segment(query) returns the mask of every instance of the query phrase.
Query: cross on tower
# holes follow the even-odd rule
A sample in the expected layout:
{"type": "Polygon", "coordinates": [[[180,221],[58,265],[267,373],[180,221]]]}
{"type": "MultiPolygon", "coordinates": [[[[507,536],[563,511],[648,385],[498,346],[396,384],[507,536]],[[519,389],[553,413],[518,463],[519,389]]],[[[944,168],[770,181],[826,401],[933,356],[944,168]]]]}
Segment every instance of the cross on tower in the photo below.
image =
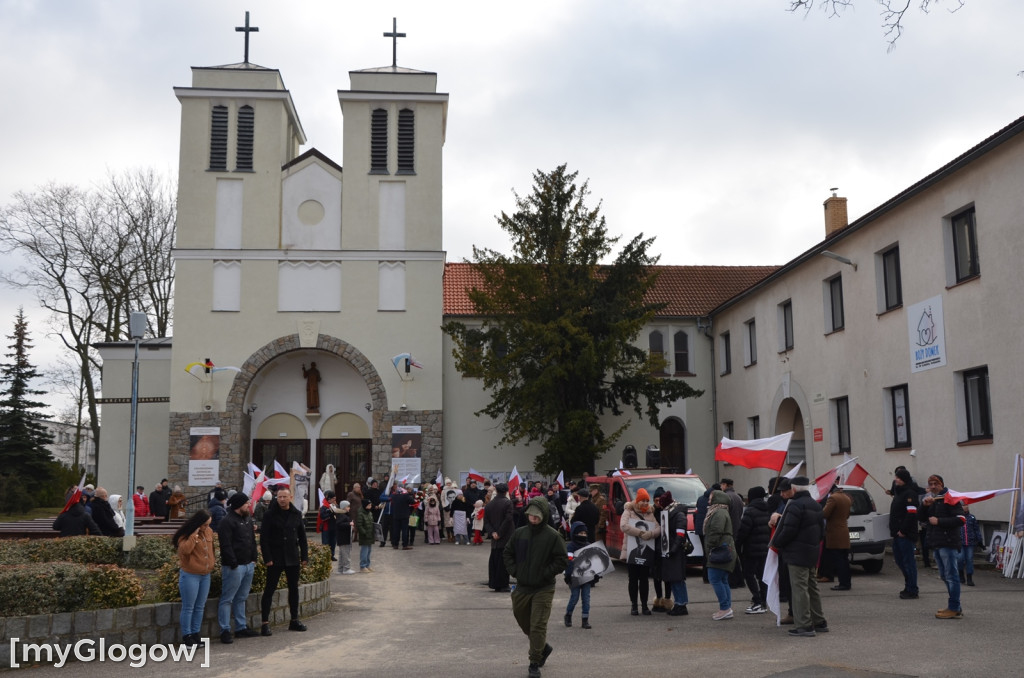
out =
{"type": "Polygon", "coordinates": [[[383,36],[392,38],[393,42],[393,68],[397,67],[397,39],[406,37],[406,33],[401,33],[397,32],[397,18],[393,16],[393,27],[392,32],[388,33],[388,32],[383,33],[383,36]]]}
{"type": "Polygon", "coordinates": [[[249,63],[249,33],[260,31],[258,27],[250,27],[249,22],[249,11],[245,11],[245,27],[235,27],[236,32],[242,32],[245,34],[244,45],[244,62],[249,63]]]}

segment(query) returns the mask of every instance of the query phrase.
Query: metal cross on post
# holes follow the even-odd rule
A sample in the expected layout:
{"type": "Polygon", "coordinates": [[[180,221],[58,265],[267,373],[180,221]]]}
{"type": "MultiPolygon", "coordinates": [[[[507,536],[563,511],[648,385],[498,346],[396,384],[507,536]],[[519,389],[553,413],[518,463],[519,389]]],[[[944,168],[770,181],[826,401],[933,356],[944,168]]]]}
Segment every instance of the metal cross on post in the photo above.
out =
{"type": "Polygon", "coordinates": [[[393,68],[397,67],[397,39],[406,37],[406,33],[401,33],[397,32],[397,18],[393,16],[393,29],[391,33],[385,32],[382,36],[392,38],[393,42],[393,68]]]}
{"type": "Polygon", "coordinates": [[[259,27],[250,27],[250,15],[249,11],[245,11],[245,27],[235,27],[236,32],[242,32],[245,34],[244,45],[244,63],[249,63],[249,34],[253,32],[259,32],[259,27]]]}

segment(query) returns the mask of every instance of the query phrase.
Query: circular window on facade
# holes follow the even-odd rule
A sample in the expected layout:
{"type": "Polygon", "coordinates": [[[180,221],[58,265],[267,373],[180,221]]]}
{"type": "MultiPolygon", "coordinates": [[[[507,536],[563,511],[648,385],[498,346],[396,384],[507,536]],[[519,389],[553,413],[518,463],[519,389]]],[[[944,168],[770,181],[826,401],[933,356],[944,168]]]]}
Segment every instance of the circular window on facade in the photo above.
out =
{"type": "Polygon", "coordinates": [[[325,213],[323,205],[319,202],[315,200],[306,200],[298,206],[298,216],[300,221],[307,226],[313,226],[317,225],[323,220],[325,213]]]}

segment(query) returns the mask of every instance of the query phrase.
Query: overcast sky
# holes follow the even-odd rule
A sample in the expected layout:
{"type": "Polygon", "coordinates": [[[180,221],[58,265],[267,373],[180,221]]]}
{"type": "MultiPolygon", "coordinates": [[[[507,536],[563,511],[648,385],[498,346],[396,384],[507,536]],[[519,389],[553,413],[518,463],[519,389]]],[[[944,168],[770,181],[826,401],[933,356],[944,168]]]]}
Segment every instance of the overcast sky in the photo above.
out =
{"type": "MultiPolygon", "coordinates": [[[[348,71],[391,64],[392,41],[382,36],[398,17],[398,65],[438,73],[438,90],[451,94],[444,161],[444,230],[448,261],[464,261],[473,245],[508,249],[493,216],[514,209],[512,190],[528,193],[533,173],[565,163],[589,180],[593,201],[601,200],[611,234],[653,236],[663,264],[782,264],[824,238],[822,202],[836,185],[854,220],[1024,113],[1024,52],[1020,41],[1024,4],[1018,0],[970,0],[953,14],[957,0],[944,0],[929,13],[908,12],[904,37],[888,52],[876,0],[860,0],[840,18],[788,13],[788,0],[521,0],[517,2],[277,0],[178,0],[45,2],[41,0],[0,0],[0,135],[0,203],[52,181],[88,186],[112,172],[147,166],[176,178],[180,108],[171,88],[191,85],[190,67],[242,62],[244,11],[251,11],[250,62],[282,71],[310,144],[340,164],[343,122],[336,92],[349,87],[348,71]]],[[[53,351],[32,297],[0,292],[1,336],[9,335],[19,302],[33,320],[38,365],[46,365],[53,351]]],[[[13,261],[3,256],[0,267],[9,271],[13,261]]]]}

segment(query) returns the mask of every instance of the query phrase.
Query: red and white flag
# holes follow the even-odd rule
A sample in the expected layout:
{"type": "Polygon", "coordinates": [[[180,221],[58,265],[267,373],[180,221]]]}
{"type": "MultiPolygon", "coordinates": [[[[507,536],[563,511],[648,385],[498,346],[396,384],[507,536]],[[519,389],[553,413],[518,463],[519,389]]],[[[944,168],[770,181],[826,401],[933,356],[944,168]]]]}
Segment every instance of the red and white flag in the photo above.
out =
{"type": "Polygon", "coordinates": [[[508,484],[510,489],[514,492],[518,490],[522,481],[516,466],[514,466],[510,474],[508,484]]]}
{"type": "Polygon", "coordinates": [[[261,499],[266,490],[266,476],[261,470],[256,476],[254,480],[253,492],[250,497],[250,507],[251,511],[255,511],[256,505],[261,499]]]}
{"type": "Polygon", "coordinates": [[[560,471],[555,481],[557,485],[559,490],[564,488],[565,484],[564,479],[564,471],[560,471]]]}
{"type": "Polygon", "coordinates": [[[972,492],[957,492],[948,488],[944,498],[945,503],[952,505],[962,502],[966,505],[987,500],[999,495],[1017,491],[1018,488],[1007,488],[1003,489],[991,490],[972,492]]]}
{"type": "Polygon", "coordinates": [[[623,467],[621,459],[619,466],[612,474],[612,476],[632,476],[631,472],[623,467]]]}
{"type": "Polygon", "coordinates": [[[837,481],[839,474],[838,468],[834,468],[815,479],[815,485],[813,494],[816,493],[815,499],[819,500],[827,495],[832,487],[837,481]]]}
{"type": "Polygon", "coordinates": [[[762,581],[767,584],[766,604],[768,608],[777,618],[777,626],[780,625],[782,616],[781,611],[779,572],[779,561],[777,551],[773,548],[769,548],[762,577],[762,581]]]}
{"type": "Polygon", "coordinates": [[[723,437],[715,451],[715,461],[721,461],[749,469],[760,468],[770,469],[779,472],[785,464],[789,444],[793,433],[788,432],[774,437],[751,440],[733,440],[723,437]]]}
{"type": "Polygon", "coordinates": [[[469,481],[483,482],[487,479],[485,477],[471,467],[470,468],[467,477],[468,482],[469,481]]]}
{"type": "Polygon", "coordinates": [[[435,479],[435,483],[439,489],[443,487],[443,474],[439,468],[437,475],[435,479]]]}
{"type": "Polygon", "coordinates": [[[804,463],[803,461],[800,461],[795,467],[782,476],[791,480],[797,476],[800,470],[804,463]]]}
{"type": "Polygon", "coordinates": [[[863,487],[863,485],[869,475],[866,469],[858,463],[854,463],[852,469],[848,470],[843,484],[853,486],[863,487]]]}
{"type": "Polygon", "coordinates": [[[83,488],[85,484],[86,477],[86,473],[83,473],[83,475],[70,496],[61,512],[62,513],[66,512],[73,506],[79,502],[81,498],[83,488]]]}

